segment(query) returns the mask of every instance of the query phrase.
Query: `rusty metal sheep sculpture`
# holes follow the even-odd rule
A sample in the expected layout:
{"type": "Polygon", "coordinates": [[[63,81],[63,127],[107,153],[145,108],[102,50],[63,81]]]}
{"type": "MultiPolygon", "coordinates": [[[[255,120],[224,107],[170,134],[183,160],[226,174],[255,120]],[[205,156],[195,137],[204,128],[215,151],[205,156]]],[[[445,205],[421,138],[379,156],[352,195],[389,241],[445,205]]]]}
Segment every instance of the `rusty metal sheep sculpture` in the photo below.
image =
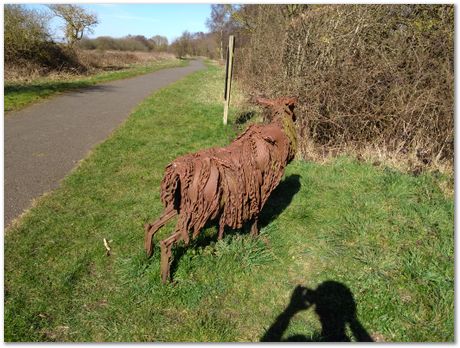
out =
{"type": "Polygon", "coordinates": [[[154,234],[172,218],[178,214],[177,225],[173,234],[160,242],[161,250],[161,282],[166,283],[170,277],[170,269],[173,244],[181,240],[188,246],[190,239],[189,232],[195,239],[208,221],[218,221],[219,228],[218,239],[222,239],[225,226],[235,229],[241,228],[248,220],[252,225],[250,235],[258,236],[258,221],[259,215],[270,194],[280,182],[286,166],[294,157],[297,145],[296,132],[294,126],[295,116],[293,111],[297,98],[284,98],[272,99],[256,98],[258,103],[268,108],[272,116],[269,124],[255,124],[250,126],[228,146],[219,148],[211,148],[177,158],[166,167],[164,177],[161,184],[161,199],[165,209],[160,218],[150,224],[145,224],[145,248],[149,258],[153,252],[152,242],[154,234]]]}

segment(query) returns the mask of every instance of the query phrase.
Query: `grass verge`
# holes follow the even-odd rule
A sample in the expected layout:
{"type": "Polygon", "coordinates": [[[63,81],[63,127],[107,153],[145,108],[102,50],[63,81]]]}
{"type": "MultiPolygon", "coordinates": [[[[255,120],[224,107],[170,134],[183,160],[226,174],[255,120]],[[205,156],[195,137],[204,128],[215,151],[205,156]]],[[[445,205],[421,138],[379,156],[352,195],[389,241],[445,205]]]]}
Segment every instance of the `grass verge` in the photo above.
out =
{"type": "Polygon", "coordinates": [[[188,62],[184,60],[163,60],[140,65],[134,64],[128,68],[120,70],[104,72],[89,76],[81,77],[82,76],[74,77],[53,79],[49,78],[43,78],[26,83],[11,83],[5,82],[4,91],[4,112],[18,110],[30,104],[64,91],[86,87],[105,82],[132,77],[156,71],[161,69],[185,66],[188,62]]]}
{"type": "MultiPolygon", "coordinates": [[[[325,165],[296,161],[288,166],[284,180],[272,195],[263,211],[261,236],[251,239],[246,230],[229,232],[222,241],[216,242],[216,227],[207,228],[187,249],[179,247],[174,250],[174,285],[164,286],[160,283],[158,242],[151,259],[146,258],[143,248],[143,224],[158,217],[162,209],[159,197],[159,186],[165,165],[179,155],[206,147],[227,144],[235,134],[234,127],[223,127],[220,94],[223,77],[222,68],[210,67],[205,71],[197,72],[146,99],[122,126],[71,174],[55,192],[39,201],[5,236],[5,341],[258,341],[267,337],[283,340],[322,340],[333,331],[342,331],[354,341],[369,336],[378,341],[454,341],[454,218],[453,199],[445,196],[440,188],[445,177],[425,174],[416,177],[342,157],[325,165]],[[308,301],[289,301],[298,284],[310,289],[308,301]],[[109,240],[113,252],[107,257],[102,238],[109,240]]],[[[171,234],[173,222],[159,231],[156,241],[171,234]]],[[[230,121],[238,118],[233,110],[230,121]]]]}

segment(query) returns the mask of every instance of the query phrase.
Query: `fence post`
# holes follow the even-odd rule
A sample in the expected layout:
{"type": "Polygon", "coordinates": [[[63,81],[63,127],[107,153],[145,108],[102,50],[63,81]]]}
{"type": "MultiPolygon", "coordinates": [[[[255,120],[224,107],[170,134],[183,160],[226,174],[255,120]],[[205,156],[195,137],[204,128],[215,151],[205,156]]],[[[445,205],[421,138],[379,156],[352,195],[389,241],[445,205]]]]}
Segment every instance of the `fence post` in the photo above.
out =
{"type": "Polygon", "coordinates": [[[233,59],[234,49],[234,36],[230,34],[229,39],[229,44],[227,49],[226,68],[225,82],[224,97],[224,108],[223,125],[227,125],[228,112],[229,108],[230,98],[231,83],[232,77],[233,59]]]}

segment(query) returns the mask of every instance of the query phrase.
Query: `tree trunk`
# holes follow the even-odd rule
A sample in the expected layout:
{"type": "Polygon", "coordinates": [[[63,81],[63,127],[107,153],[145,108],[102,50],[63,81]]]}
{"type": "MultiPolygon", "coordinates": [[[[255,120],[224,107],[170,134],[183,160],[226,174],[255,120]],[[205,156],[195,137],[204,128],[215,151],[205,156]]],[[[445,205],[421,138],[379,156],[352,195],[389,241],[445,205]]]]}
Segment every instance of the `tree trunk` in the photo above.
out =
{"type": "Polygon", "coordinates": [[[220,35],[220,59],[222,60],[224,59],[223,54],[223,30],[221,30],[220,35]]]}

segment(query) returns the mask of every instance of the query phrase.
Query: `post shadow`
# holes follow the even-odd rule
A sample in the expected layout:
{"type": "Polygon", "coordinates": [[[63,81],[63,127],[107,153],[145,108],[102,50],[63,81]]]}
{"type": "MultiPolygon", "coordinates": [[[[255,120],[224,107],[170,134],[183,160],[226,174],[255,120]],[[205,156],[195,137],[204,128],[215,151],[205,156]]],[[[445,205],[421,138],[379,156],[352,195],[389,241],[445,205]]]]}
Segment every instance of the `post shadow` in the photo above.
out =
{"type": "Polygon", "coordinates": [[[346,326],[348,325],[356,341],[361,342],[372,342],[374,341],[359,321],[356,315],[356,305],[353,295],[348,287],[341,283],[334,281],[325,281],[314,290],[299,285],[293,291],[290,302],[286,309],[281,313],[270,327],[261,338],[261,342],[351,342],[350,338],[346,334],[346,326]],[[315,311],[319,318],[322,328],[321,333],[315,333],[311,339],[302,334],[297,334],[284,339],[282,337],[289,325],[291,319],[300,311],[308,309],[315,305],[315,311]]]}

